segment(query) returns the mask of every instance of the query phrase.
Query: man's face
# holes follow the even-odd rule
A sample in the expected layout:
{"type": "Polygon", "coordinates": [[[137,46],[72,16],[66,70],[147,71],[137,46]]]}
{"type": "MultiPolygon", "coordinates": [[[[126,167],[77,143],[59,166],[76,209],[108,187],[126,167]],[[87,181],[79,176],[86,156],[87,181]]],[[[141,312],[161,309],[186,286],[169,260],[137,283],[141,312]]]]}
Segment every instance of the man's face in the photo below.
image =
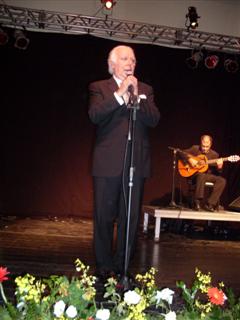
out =
{"type": "Polygon", "coordinates": [[[209,149],[210,151],[211,145],[211,140],[207,137],[206,137],[202,139],[201,142],[201,149],[203,153],[208,153],[209,149]]]}
{"type": "Polygon", "coordinates": [[[122,47],[117,50],[116,55],[116,62],[112,62],[112,65],[113,73],[118,79],[123,80],[128,76],[134,74],[136,63],[136,59],[134,53],[132,49],[127,47],[122,47]]]}

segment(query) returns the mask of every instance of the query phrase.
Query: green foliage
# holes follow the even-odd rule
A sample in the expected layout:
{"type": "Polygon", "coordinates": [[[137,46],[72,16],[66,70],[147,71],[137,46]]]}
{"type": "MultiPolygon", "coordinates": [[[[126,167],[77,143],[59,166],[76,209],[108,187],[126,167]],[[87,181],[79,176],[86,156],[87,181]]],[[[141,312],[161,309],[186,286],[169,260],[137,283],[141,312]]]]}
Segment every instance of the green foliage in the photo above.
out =
{"type": "Polygon", "coordinates": [[[4,306],[0,306],[0,319],[3,320],[15,320],[19,319],[20,315],[20,314],[16,308],[10,303],[8,303],[4,306]]]}
{"type": "Polygon", "coordinates": [[[227,288],[229,289],[226,289],[226,293],[228,298],[229,309],[231,310],[231,315],[233,317],[229,319],[238,320],[240,319],[240,297],[237,298],[234,293],[232,289],[231,288],[227,288]]]}
{"type": "Polygon", "coordinates": [[[195,284],[191,287],[193,288],[187,288],[185,283],[182,281],[177,281],[176,284],[177,287],[181,289],[182,289],[182,294],[183,298],[185,301],[185,307],[190,313],[194,311],[195,309],[195,301],[196,295],[198,290],[195,284]]]}

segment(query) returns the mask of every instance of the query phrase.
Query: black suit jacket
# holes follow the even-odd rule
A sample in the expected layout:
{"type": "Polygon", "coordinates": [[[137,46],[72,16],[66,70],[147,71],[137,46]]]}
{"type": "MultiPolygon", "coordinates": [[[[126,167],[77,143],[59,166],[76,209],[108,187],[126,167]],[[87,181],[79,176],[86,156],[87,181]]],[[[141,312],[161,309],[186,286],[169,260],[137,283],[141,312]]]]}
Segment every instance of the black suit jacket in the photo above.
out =
{"type": "MultiPolygon", "coordinates": [[[[127,141],[129,121],[129,110],[125,105],[120,105],[113,94],[118,88],[116,81],[112,78],[109,79],[91,83],[89,87],[90,98],[89,103],[89,116],[92,122],[97,125],[96,136],[93,159],[93,167],[92,172],[93,176],[106,177],[110,177],[119,176],[122,172],[123,168],[125,147],[127,141]]],[[[139,95],[142,94],[146,95],[147,99],[141,99],[140,104],[140,108],[137,112],[135,135],[134,159],[135,163],[135,176],[148,177],[150,174],[150,156],[148,132],[148,128],[156,126],[160,117],[159,111],[154,102],[153,91],[149,85],[139,82],[138,87],[139,95]]]]}

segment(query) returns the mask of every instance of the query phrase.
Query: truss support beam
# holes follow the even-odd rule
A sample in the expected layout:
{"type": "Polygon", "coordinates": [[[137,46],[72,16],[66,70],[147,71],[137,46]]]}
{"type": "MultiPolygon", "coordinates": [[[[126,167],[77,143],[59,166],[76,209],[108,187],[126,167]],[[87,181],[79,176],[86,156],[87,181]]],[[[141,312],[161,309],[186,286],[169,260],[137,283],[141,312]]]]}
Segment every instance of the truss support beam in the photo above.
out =
{"type": "Polygon", "coordinates": [[[117,40],[141,43],[146,43],[165,46],[176,47],[174,48],[202,49],[219,52],[224,52],[232,54],[240,54],[240,38],[221,34],[216,34],[194,30],[190,30],[165,26],[148,24],[144,23],[112,19],[108,17],[104,18],[57,12],[17,7],[0,4],[0,25],[3,27],[18,28],[22,28],[26,30],[35,31],[64,33],[75,34],[89,34],[105,38],[111,38],[117,40]]]}

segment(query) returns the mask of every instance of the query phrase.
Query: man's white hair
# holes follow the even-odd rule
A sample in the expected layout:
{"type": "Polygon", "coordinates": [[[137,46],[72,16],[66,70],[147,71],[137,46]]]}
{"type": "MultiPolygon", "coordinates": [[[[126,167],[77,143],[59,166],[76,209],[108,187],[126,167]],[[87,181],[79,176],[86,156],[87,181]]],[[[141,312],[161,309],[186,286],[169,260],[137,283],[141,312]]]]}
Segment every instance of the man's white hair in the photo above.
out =
{"type": "Polygon", "coordinates": [[[121,45],[114,47],[110,52],[108,58],[108,71],[111,75],[113,74],[113,70],[112,65],[116,63],[117,61],[117,59],[118,51],[124,48],[128,48],[134,52],[132,48],[128,46],[122,45],[121,45]]]}

